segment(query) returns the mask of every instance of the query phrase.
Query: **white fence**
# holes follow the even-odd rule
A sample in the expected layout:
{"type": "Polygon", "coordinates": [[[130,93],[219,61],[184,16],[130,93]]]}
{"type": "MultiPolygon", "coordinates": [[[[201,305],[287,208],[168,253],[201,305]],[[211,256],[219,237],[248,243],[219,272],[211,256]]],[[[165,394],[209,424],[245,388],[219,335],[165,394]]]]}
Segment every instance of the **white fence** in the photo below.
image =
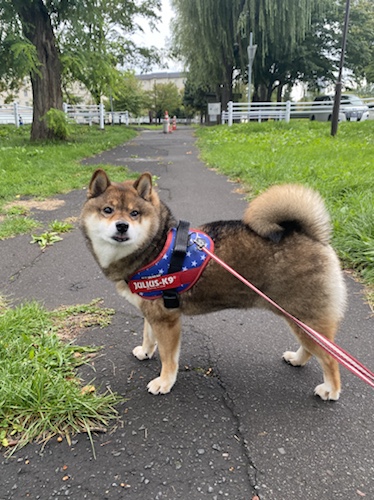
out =
{"type": "MultiPolygon", "coordinates": [[[[250,120],[255,120],[259,121],[271,119],[288,121],[292,118],[314,118],[332,112],[332,103],[324,101],[318,102],[293,102],[289,101],[280,103],[266,102],[238,103],[230,101],[228,105],[228,110],[222,112],[222,123],[232,125],[234,121],[239,122],[246,122],[250,120]]],[[[127,125],[134,124],[149,123],[149,117],[131,117],[128,111],[118,112],[105,112],[104,105],[69,105],[64,103],[63,109],[69,118],[81,124],[99,124],[100,128],[104,129],[105,124],[123,124],[127,125]]],[[[0,124],[13,124],[17,126],[32,123],[33,115],[33,107],[21,106],[16,103],[0,106],[0,124]]],[[[364,98],[364,103],[369,106],[369,117],[374,120],[374,98],[364,98]]],[[[178,120],[178,124],[184,122],[189,124],[190,120],[178,120]]],[[[345,118],[341,112],[341,119],[345,118]]]]}
{"type": "Polygon", "coordinates": [[[222,112],[222,122],[223,124],[227,122],[230,127],[234,121],[244,122],[252,120],[256,120],[260,121],[270,119],[279,120],[285,120],[287,123],[290,119],[290,101],[283,103],[271,103],[267,102],[257,103],[241,103],[230,101],[228,104],[228,110],[222,112]]]}
{"type": "Polygon", "coordinates": [[[138,124],[143,123],[146,117],[139,117],[135,118],[131,117],[128,111],[105,112],[104,106],[103,104],[97,105],[69,105],[64,103],[63,109],[69,118],[80,124],[99,124],[102,130],[106,124],[123,124],[127,125],[132,124],[138,124]]]}
{"type": "MultiPolygon", "coordinates": [[[[63,103],[63,110],[69,118],[77,122],[91,125],[94,123],[98,123],[103,130],[106,114],[103,104],[97,105],[70,105],[63,103]]],[[[33,117],[33,108],[31,107],[21,106],[16,102],[11,105],[6,105],[0,106],[0,124],[12,124],[18,127],[24,124],[28,124],[32,123],[33,117]]]]}
{"type": "Polygon", "coordinates": [[[81,124],[88,124],[91,126],[94,122],[100,125],[100,129],[104,129],[105,115],[105,111],[104,106],[102,103],[98,105],[71,105],[64,103],[63,106],[63,110],[68,117],[69,118],[81,124]]]}
{"type": "MultiPolygon", "coordinates": [[[[104,105],[71,105],[64,103],[63,110],[70,119],[75,121],[79,124],[98,124],[102,130],[106,124],[130,125],[131,124],[139,125],[143,123],[150,123],[149,116],[133,117],[127,111],[105,112],[104,105]]],[[[32,123],[33,117],[33,107],[20,106],[17,102],[12,104],[0,106],[0,124],[12,124],[18,127],[24,124],[28,124],[32,123]]],[[[188,123],[192,120],[179,120],[180,123],[184,122],[188,123]]]]}
{"type": "Polygon", "coordinates": [[[33,115],[33,108],[28,106],[21,106],[16,103],[11,104],[13,105],[4,105],[0,106],[0,124],[14,124],[18,127],[19,125],[28,124],[32,123],[33,115]]]}
{"type": "Polygon", "coordinates": [[[310,118],[313,114],[326,113],[326,109],[332,109],[332,105],[325,102],[303,102],[295,103],[290,101],[284,102],[262,102],[240,103],[230,101],[228,104],[228,110],[222,113],[222,124],[227,123],[230,127],[234,121],[241,122],[246,122],[252,120],[262,121],[271,119],[289,122],[291,118],[310,118]]]}
{"type": "MultiPolygon", "coordinates": [[[[291,118],[303,118],[318,119],[319,116],[331,114],[333,106],[331,102],[324,101],[310,102],[293,102],[289,101],[285,102],[262,102],[240,103],[229,101],[227,111],[222,111],[222,124],[228,123],[230,127],[234,121],[239,122],[246,122],[252,120],[256,120],[259,122],[270,119],[277,120],[282,120],[289,122],[291,118]]],[[[363,99],[365,104],[369,106],[370,111],[374,106],[374,98],[363,99]]],[[[345,118],[343,105],[341,105],[340,111],[340,118],[344,120],[345,118]]]]}

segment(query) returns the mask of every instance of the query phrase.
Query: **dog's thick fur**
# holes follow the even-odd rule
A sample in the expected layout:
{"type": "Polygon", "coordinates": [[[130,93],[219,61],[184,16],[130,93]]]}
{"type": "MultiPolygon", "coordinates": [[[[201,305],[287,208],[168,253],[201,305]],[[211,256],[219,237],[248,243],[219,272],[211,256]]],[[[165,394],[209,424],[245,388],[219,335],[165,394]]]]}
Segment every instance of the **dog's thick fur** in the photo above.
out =
{"type": "MultiPolygon", "coordinates": [[[[158,345],[162,366],[160,376],[150,382],[147,387],[152,394],[169,393],[177,378],[181,331],[181,314],[196,315],[228,308],[241,308],[260,307],[276,310],[212,260],[208,264],[197,284],[180,296],[180,307],[176,309],[165,309],[162,299],[146,300],[130,291],[126,282],[132,274],[155,259],[164,246],[169,229],[176,226],[176,221],[169,209],[159,198],[152,185],[151,175],[145,173],[134,182],[115,183],[110,181],[106,173],[100,169],[94,173],[89,186],[87,200],[81,213],[81,225],[90,249],[106,276],[116,284],[118,292],[141,310],[145,318],[143,343],[132,351],[139,360],[151,359],[158,345]]],[[[214,222],[203,225],[200,229],[210,235],[215,244],[215,253],[223,260],[289,312],[333,341],[345,304],[345,285],[337,256],[329,244],[330,221],[322,199],[313,190],[297,185],[284,185],[273,187],[251,202],[244,215],[243,220],[214,222]]],[[[296,352],[285,352],[282,357],[293,366],[304,366],[312,355],[316,356],[323,370],[324,382],[315,388],[315,393],[323,399],[338,400],[341,388],[338,363],[333,359],[292,322],[287,320],[293,332],[301,345],[296,352]]]]}

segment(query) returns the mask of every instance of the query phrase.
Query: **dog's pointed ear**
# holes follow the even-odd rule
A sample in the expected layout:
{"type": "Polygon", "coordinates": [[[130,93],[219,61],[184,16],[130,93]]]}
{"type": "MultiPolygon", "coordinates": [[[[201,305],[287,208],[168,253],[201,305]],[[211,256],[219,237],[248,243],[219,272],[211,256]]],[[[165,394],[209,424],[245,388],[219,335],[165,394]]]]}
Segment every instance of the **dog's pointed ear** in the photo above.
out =
{"type": "Polygon", "coordinates": [[[150,200],[152,192],[152,179],[151,175],[147,172],[143,174],[135,181],[135,182],[133,186],[137,191],[139,195],[139,196],[148,201],[150,200]]]}
{"type": "Polygon", "coordinates": [[[90,198],[94,198],[99,196],[104,193],[111,184],[110,180],[105,171],[101,169],[97,169],[94,173],[91,179],[88,190],[87,197],[90,198]]]}

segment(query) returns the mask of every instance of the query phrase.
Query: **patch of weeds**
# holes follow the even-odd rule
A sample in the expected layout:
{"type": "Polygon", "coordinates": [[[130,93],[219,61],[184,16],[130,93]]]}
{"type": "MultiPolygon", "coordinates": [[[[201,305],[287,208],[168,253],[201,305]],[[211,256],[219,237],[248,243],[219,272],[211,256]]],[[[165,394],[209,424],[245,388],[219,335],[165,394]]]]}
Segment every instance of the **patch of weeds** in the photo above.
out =
{"type": "Polygon", "coordinates": [[[40,224],[35,220],[29,217],[30,210],[26,206],[17,205],[2,208],[0,214],[0,240],[6,239],[18,235],[27,233],[40,226],[40,224]]]}
{"type": "Polygon", "coordinates": [[[0,240],[2,240],[13,237],[18,235],[30,233],[32,231],[40,227],[40,223],[34,219],[21,215],[5,215],[2,221],[0,221],[0,240]]]}
{"type": "Polygon", "coordinates": [[[152,182],[153,186],[157,187],[158,185],[158,181],[160,178],[160,177],[156,175],[152,175],[152,182]]]}
{"type": "Polygon", "coordinates": [[[30,212],[30,209],[27,207],[20,205],[13,205],[15,206],[11,206],[4,211],[5,215],[10,216],[28,216],[30,212]]]}
{"type": "Polygon", "coordinates": [[[87,352],[92,352],[92,348],[75,346],[61,341],[58,332],[62,320],[56,320],[63,315],[65,321],[69,314],[77,314],[78,310],[87,312],[98,308],[97,302],[83,306],[76,306],[58,311],[49,312],[36,302],[30,302],[15,308],[7,308],[5,304],[0,313],[0,447],[6,448],[9,454],[33,441],[45,443],[54,436],[67,439],[69,444],[73,434],[83,432],[88,434],[93,446],[91,433],[98,430],[105,431],[110,423],[118,421],[118,413],[114,406],[121,399],[109,390],[102,394],[91,382],[83,387],[75,368],[86,361],[87,352]]]}
{"type": "Polygon", "coordinates": [[[199,374],[203,375],[207,377],[214,377],[216,376],[212,367],[207,368],[199,367],[191,368],[187,366],[185,366],[185,370],[188,371],[192,369],[192,371],[194,371],[199,374]]]}
{"type": "Polygon", "coordinates": [[[60,221],[54,220],[49,226],[50,230],[47,231],[39,235],[32,235],[31,244],[37,243],[43,251],[48,246],[50,246],[59,241],[62,241],[62,238],[58,235],[64,233],[71,231],[74,227],[73,224],[67,221],[60,221]]]}
{"type": "Polygon", "coordinates": [[[96,326],[103,328],[110,325],[112,317],[115,313],[114,309],[106,308],[102,308],[102,299],[96,299],[91,302],[92,303],[69,306],[64,306],[52,312],[52,320],[57,330],[58,336],[65,340],[70,340],[76,337],[81,330],[85,328],[96,326]]]}
{"type": "Polygon", "coordinates": [[[68,221],[61,221],[55,220],[49,226],[52,232],[55,232],[61,234],[61,233],[65,233],[70,231],[74,228],[73,224],[68,221]]]}
{"type": "Polygon", "coordinates": [[[50,246],[59,241],[62,241],[62,239],[58,234],[57,232],[51,231],[47,231],[39,235],[32,235],[32,239],[30,243],[34,244],[35,243],[36,243],[40,246],[41,250],[45,250],[46,246],[50,246]]]}

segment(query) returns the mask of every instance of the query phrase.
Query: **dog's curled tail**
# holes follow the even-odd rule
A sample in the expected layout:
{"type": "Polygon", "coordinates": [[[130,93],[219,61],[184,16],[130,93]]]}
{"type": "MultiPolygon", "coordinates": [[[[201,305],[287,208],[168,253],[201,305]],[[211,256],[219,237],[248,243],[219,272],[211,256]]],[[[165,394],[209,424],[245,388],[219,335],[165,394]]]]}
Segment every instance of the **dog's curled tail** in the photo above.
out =
{"type": "Polygon", "coordinates": [[[331,233],[331,227],[330,218],[326,208],[324,202],[319,194],[311,189],[300,185],[289,184],[273,186],[252,201],[244,214],[243,221],[262,237],[268,238],[278,243],[289,231],[297,230],[324,244],[328,244],[331,233]]]}

